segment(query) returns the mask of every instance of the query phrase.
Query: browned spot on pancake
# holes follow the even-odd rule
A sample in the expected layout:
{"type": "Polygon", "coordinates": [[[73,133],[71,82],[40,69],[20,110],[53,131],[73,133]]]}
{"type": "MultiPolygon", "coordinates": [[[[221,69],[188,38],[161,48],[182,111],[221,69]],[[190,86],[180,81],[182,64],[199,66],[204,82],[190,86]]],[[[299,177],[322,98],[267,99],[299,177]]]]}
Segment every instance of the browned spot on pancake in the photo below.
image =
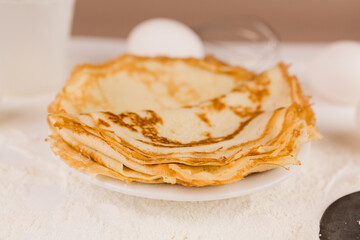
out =
{"type": "Polygon", "coordinates": [[[217,110],[215,111],[220,111],[224,109],[227,106],[218,98],[216,98],[212,100],[212,105],[211,105],[213,109],[217,110]]]}
{"type": "Polygon", "coordinates": [[[157,131],[154,127],[154,125],[159,124],[163,124],[162,120],[155,112],[151,110],[148,110],[144,112],[151,116],[148,116],[142,117],[136,113],[132,112],[125,112],[117,115],[110,112],[104,112],[108,119],[114,123],[127,128],[132,131],[137,132],[141,129],[143,134],[150,134],[150,132],[157,131]]]}
{"type": "Polygon", "coordinates": [[[248,98],[254,103],[261,104],[261,103],[265,97],[270,95],[270,93],[268,87],[270,83],[270,81],[265,74],[261,74],[254,82],[254,85],[242,85],[233,91],[236,92],[245,92],[249,94],[248,98]]]}
{"type": "Polygon", "coordinates": [[[155,112],[151,110],[147,110],[146,112],[151,115],[149,116],[142,117],[136,113],[131,112],[127,112],[117,115],[109,112],[105,112],[109,120],[123,127],[125,127],[134,132],[140,132],[144,137],[149,139],[154,142],[158,142],[164,144],[181,144],[180,142],[171,140],[161,136],[159,136],[158,131],[155,126],[157,124],[163,124],[162,120],[155,112]]]}
{"type": "Polygon", "coordinates": [[[205,113],[197,113],[196,115],[198,116],[201,121],[202,121],[210,127],[212,126],[209,119],[207,117],[205,113]]]}
{"type": "Polygon", "coordinates": [[[299,137],[300,135],[300,131],[298,129],[294,129],[293,132],[293,136],[295,137],[299,137]]]}
{"type": "Polygon", "coordinates": [[[118,115],[110,112],[104,112],[104,113],[110,121],[123,127],[125,127],[132,131],[137,132],[137,129],[136,129],[134,124],[130,123],[127,123],[124,121],[128,116],[124,113],[118,115]]]}
{"type": "Polygon", "coordinates": [[[260,110],[260,106],[259,106],[255,109],[254,109],[251,107],[244,107],[241,106],[237,107],[230,107],[230,109],[233,113],[242,118],[245,118],[250,116],[254,114],[254,112],[262,113],[263,111],[260,110]]]}
{"type": "Polygon", "coordinates": [[[171,78],[167,81],[162,80],[161,82],[166,88],[168,95],[168,96],[172,96],[176,102],[183,104],[181,105],[187,104],[193,99],[197,99],[200,97],[198,92],[189,84],[185,82],[177,82],[171,78]]]}
{"type": "Polygon", "coordinates": [[[251,149],[248,153],[248,155],[255,155],[259,154],[258,150],[256,149],[251,149]]]}
{"type": "Polygon", "coordinates": [[[211,138],[212,136],[210,132],[206,132],[202,134],[208,138],[211,138]]]}
{"type": "Polygon", "coordinates": [[[106,127],[110,127],[110,124],[105,121],[101,119],[98,119],[98,125],[101,126],[102,125],[106,127]]]}
{"type": "Polygon", "coordinates": [[[171,80],[167,82],[163,82],[163,83],[165,86],[167,90],[168,95],[171,96],[175,96],[180,87],[181,87],[180,84],[176,84],[171,78],[171,80]]]}

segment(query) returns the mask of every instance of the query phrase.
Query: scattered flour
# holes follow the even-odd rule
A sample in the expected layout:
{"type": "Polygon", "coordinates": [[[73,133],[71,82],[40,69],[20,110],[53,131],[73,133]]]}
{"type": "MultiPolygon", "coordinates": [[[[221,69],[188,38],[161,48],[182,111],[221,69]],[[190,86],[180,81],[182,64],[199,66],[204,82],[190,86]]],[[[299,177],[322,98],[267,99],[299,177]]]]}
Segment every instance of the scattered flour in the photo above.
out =
{"type": "MultiPolygon", "coordinates": [[[[291,239],[307,240],[318,239],[319,233],[319,221],[323,212],[330,203],[342,196],[360,189],[360,148],[339,140],[338,136],[325,134],[325,138],[313,144],[309,159],[297,174],[282,183],[267,190],[243,197],[218,201],[189,203],[153,200],[129,196],[107,190],[80,179],[53,157],[48,150],[48,144],[43,141],[47,134],[47,126],[33,118],[26,124],[35,124],[31,128],[36,129],[39,137],[26,141],[21,140],[18,145],[15,140],[10,143],[5,140],[0,159],[0,232],[0,239],[87,239],[182,239],[249,239],[253,240],[274,239],[280,240],[291,239]],[[23,149],[20,153],[16,150],[19,145],[23,149]]],[[[1,140],[13,136],[10,130],[19,128],[11,120],[0,124],[1,140]]],[[[45,111],[38,117],[45,118],[45,111]]]]}

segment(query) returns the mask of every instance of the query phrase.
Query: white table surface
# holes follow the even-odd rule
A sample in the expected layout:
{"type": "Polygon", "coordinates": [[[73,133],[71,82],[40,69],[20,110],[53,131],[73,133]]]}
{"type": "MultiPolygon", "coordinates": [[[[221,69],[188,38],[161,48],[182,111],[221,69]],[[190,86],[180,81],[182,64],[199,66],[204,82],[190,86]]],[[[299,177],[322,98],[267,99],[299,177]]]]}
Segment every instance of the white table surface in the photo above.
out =
{"type": "MultiPolygon", "coordinates": [[[[319,221],[323,212],[330,203],[343,195],[360,190],[360,143],[355,122],[355,107],[336,105],[314,96],[313,101],[320,131],[325,138],[313,144],[311,153],[307,162],[297,174],[284,182],[265,191],[242,197],[226,200],[203,202],[185,203],[147,199],[129,196],[101,188],[80,179],[65,166],[56,161],[44,140],[48,133],[46,121],[46,107],[54,94],[48,94],[40,96],[18,99],[5,99],[0,108],[0,205],[0,239],[241,239],[318,239],[319,221]]],[[[124,42],[116,39],[72,38],[70,45],[69,71],[76,64],[86,62],[102,62],[117,56],[123,52],[124,42]]],[[[320,50],[323,44],[283,44],[280,48],[280,59],[287,63],[292,63],[291,72],[298,75],[307,93],[311,92],[306,83],[306,70],[308,62],[316,52],[320,50]]]]}

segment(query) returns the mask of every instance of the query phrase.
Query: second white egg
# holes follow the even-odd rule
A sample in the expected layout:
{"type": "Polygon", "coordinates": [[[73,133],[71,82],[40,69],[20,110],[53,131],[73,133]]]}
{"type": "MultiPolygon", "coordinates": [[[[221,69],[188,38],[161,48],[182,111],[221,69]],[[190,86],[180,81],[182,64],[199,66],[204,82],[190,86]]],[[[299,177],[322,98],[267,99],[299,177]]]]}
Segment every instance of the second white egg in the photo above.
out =
{"type": "Polygon", "coordinates": [[[313,88],[314,93],[325,97],[333,101],[340,103],[351,104],[355,104],[360,101],[360,43],[353,41],[342,41],[331,44],[323,49],[320,53],[315,56],[309,67],[308,75],[309,85],[313,88]]]}

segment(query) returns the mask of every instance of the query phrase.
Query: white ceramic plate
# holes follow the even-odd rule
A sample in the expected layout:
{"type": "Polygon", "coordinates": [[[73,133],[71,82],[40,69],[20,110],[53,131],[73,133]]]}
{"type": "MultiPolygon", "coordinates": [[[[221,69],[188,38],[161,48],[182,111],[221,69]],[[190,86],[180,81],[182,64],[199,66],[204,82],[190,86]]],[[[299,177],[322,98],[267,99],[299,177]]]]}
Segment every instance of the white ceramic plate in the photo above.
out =
{"type": "MultiPolygon", "coordinates": [[[[220,186],[196,187],[187,187],[178,185],[164,184],[148,184],[136,183],[128,184],[119,180],[104,176],[98,176],[94,178],[82,173],[75,171],[78,173],[89,181],[100,186],[114,191],[130,195],[153,199],[179,201],[206,201],[232,198],[260,191],[283,181],[298,171],[301,166],[290,166],[290,171],[280,167],[266,172],[251,175],[240,181],[235,183],[220,186]]],[[[303,164],[306,160],[310,151],[310,143],[309,143],[302,146],[299,156],[299,158],[303,164]]]]}

